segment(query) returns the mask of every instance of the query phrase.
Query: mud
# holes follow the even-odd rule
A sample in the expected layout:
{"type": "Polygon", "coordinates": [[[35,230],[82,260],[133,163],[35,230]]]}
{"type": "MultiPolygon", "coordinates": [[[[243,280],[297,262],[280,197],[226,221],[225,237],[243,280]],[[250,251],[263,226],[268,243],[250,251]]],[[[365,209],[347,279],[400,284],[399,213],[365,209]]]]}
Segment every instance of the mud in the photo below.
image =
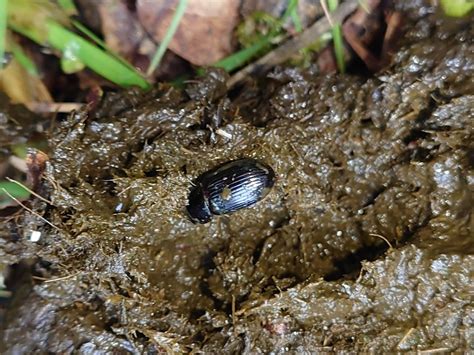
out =
{"type": "Polygon", "coordinates": [[[212,353],[295,352],[323,350],[378,351],[435,350],[440,351],[473,350],[472,271],[474,267],[474,245],[472,237],[473,139],[474,85],[472,79],[474,68],[472,20],[443,20],[432,8],[415,3],[405,9],[409,24],[402,47],[387,70],[369,78],[345,75],[321,76],[310,70],[277,67],[268,77],[228,93],[225,74],[214,70],[182,91],[163,85],[144,95],[137,92],[109,95],[97,110],[75,113],[60,125],[51,137],[51,159],[44,187],[53,205],[32,200],[32,207],[57,227],[52,228],[30,213],[5,222],[1,240],[2,264],[12,266],[6,283],[14,293],[1,334],[4,353],[90,353],[94,352],[141,353],[202,351],[212,353]],[[213,219],[208,225],[192,225],[185,211],[191,180],[218,164],[242,157],[258,158],[273,167],[278,178],[270,194],[256,206],[213,219]],[[27,241],[32,230],[42,231],[39,243],[27,241]],[[26,281],[16,282],[19,269],[26,281]]]}
{"type": "Polygon", "coordinates": [[[11,153],[12,148],[16,145],[22,145],[43,139],[47,123],[45,119],[30,112],[27,109],[21,105],[15,105],[10,103],[7,96],[0,92],[0,164],[7,160],[11,153]]]}

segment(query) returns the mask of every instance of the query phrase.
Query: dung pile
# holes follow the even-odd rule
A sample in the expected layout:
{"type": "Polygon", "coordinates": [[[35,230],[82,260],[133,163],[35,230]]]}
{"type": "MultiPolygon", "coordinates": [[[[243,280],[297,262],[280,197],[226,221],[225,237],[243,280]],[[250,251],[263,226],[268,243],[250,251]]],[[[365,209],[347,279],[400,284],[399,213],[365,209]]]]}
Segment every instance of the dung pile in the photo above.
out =
{"type": "Polygon", "coordinates": [[[31,273],[14,299],[1,336],[6,353],[44,351],[59,353],[103,351],[140,353],[201,351],[224,352],[347,350],[369,351],[467,349],[472,346],[473,308],[470,302],[471,271],[474,267],[472,225],[474,83],[473,28],[467,23],[448,24],[425,10],[405,35],[405,46],[398,52],[390,69],[368,79],[355,76],[321,76],[309,70],[278,68],[263,80],[228,94],[223,73],[214,71],[182,91],[163,85],[144,95],[134,91],[110,96],[95,111],[75,113],[57,129],[52,139],[52,156],[45,182],[53,207],[37,201],[35,208],[59,229],[45,225],[36,217],[25,214],[22,220],[5,224],[12,238],[6,237],[2,247],[9,264],[31,265],[31,273]],[[278,177],[270,194],[256,206],[214,219],[209,224],[193,225],[184,211],[192,179],[220,163],[243,157],[255,158],[270,164],[278,177]],[[44,233],[36,245],[24,237],[37,228],[44,233]]]}

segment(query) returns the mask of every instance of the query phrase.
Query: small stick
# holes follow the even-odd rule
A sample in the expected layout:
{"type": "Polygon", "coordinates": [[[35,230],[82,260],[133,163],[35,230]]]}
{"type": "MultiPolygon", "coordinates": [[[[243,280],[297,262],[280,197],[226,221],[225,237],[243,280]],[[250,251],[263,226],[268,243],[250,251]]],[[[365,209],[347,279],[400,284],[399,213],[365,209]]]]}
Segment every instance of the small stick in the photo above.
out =
{"type": "MultiPolygon", "coordinates": [[[[288,60],[296,52],[308,46],[316,41],[318,37],[331,29],[331,25],[328,18],[324,17],[319,20],[300,34],[287,41],[280,46],[259,59],[243,68],[232,76],[226,84],[229,88],[243,80],[246,76],[260,74],[267,71],[271,68],[288,60]]],[[[346,16],[355,11],[358,5],[358,0],[348,0],[340,5],[337,10],[331,13],[331,19],[337,23],[342,23],[346,16]]]]}
{"type": "Polygon", "coordinates": [[[403,337],[397,345],[397,348],[400,349],[401,345],[403,345],[413,332],[416,329],[414,328],[410,328],[408,331],[403,337]]]}
{"type": "Polygon", "coordinates": [[[364,264],[362,264],[358,278],[356,279],[356,283],[358,283],[362,280],[364,272],[366,271],[364,267],[364,264]]]}
{"type": "Polygon", "coordinates": [[[81,109],[85,104],[81,103],[65,102],[50,103],[46,102],[32,102],[25,105],[32,111],[38,113],[69,113],[72,111],[77,111],[81,109]]]}
{"type": "Polygon", "coordinates": [[[46,283],[60,281],[66,280],[71,278],[72,277],[76,276],[80,274],[80,272],[77,272],[74,274],[61,277],[58,277],[54,279],[49,279],[42,277],[37,276],[33,276],[34,279],[37,280],[44,281],[44,283],[46,283]]]}
{"type": "Polygon", "coordinates": [[[118,193],[117,192],[117,196],[119,196],[127,191],[133,187],[132,183],[131,185],[130,185],[123,190],[118,193]]]}
{"type": "Polygon", "coordinates": [[[236,316],[235,297],[236,296],[232,295],[232,305],[231,303],[232,311],[232,322],[233,326],[234,336],[236,336],[236,328],[235,330],[236,322],[236,316]]]}
{"type": "Polygon", "coordinates": [[[393,247],[386,237],[383,236],[378,234],[373,233],[369,233],[369,235],[383,239],[388,245],[390,249],[393,249],[393,247]]]}
{"type": "Polygon", "coordinates": [[[425,355],[432,354],[441,353],[450,351],[452,349],[448,348],[444,347],[445,348],[440,348],[430,349],[426,350],[418,351],[418,354],[422,355],[427,354],[425,355]]]}
{"type": "Polygon", "coordinates": [[[1,189],[13,200],[26,210],[33,214],[55,229],[59,231],[61,231],[62,230],[50,222],[48,220],[32,210],[26,206],[21,202],[13,196],[4,188],[1,189]]]}
{"type": "Polygon", "coordinates": [[[323,9],[323,11],[328,20],[328,21],[332,28],[333,26],[334,28],[334,24],[333,22],[330,14],[328,9],[326,0],[321,0],[321,5],[323,9]]]}

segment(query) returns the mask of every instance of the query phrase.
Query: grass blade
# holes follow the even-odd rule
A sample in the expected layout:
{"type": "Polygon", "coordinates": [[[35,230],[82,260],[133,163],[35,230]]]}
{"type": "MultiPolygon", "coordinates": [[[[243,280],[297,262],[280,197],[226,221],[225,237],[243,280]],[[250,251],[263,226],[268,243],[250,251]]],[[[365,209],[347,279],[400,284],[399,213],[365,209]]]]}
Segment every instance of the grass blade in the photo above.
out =
{"type": "MultiPolygon", "coordinates": [[[[341,24],[335,23],[332,28],[332,32],[334,49],[337,65],[340,73],[345,73],[346,68],[344,56],[344,49],[342,31],[341,24]]],[[[328,6],[330,13],[336,10],[338,6],[339,0],[328,0],[328,6]]]]}
{"type": "Polygon", "coordinates": [[[30,196],[30,192],[21,186],[13,182],[7,181],[0,181],[0,205],[10,201],[12,200],[8,195],[3,192],[2,191],[6,190],[10,195],[20,200],[28,198],[30,196]]]}
{"type": "Polygon", "coordinates": [[[285,12],[281,18],[282,24],[289,16],[292,20],[296,31],[298,33],[302,31],[302,27],[301,20],[298,14],[298,4],[299,0],[290,0],[288,4],[287,8],[285,12]]]}
{"type": "Polygon", "coordinates": [[[35,64],[30,58],[23,50],[21,47],[12,41],[10,41],[9,44],[12,52],[15,58],[22,67],[30,74],[34,76],[38,76],[38,70],[35,64]]]}
{"type": "MultiPolygon", "coordinates": [[[[123,87],[137,86],[144,89],[150,88],[150,84],[136,71],[131,69],[101,49],[92,44],[80,36],[63,27],[63,26],[53,21],[47,21],[46,25],[47,31],[47,36],[46,41],[53,47],[63,52],[67,51],[75,53],[79,59],[88,67],[105,78],[123,87]]],[[[44,44],[38,34],[28,29],[9,25],[16,31],[40,44],[44,44]]]]}
{"type": "Polygon", "coordinates": [[[346,65],[344,55],[344,47],[342,33],[342,29],[340,24],[336,24],[332,29],[333,41],[337,65],[340,72],[341,73],[345,73],[346,69],[346,65]]]}
{"type": "MultiPolygon", "coordinates": [[[[272,40],[279,35],[279,31],[275,31],[262,38],[252,45],[228,56],[213,64],[214,67],[222,68],[228,72],[230,72],[242,66],[256,55],[263,49],[272,43],[272,40]]],[[[290,0],[285,12],[279,20],[282,28],[285,20],[289,17],[291,17],[294,23],[296,31],[299,32],[302,30],[301,24],[297,10],[298,0],[290,0]]],[[[197,74],[201,74],[204,70],[199,69],[197,74]]]]}
{"type": "Polygon", "coordinates": [[[183,16],[187,6],[188,0],[180,0],[172,19],[171,23],[167,31],[156,52],[151,62],[146,74],[147,76],[151,76],[152,74],[158,66],[163,56],[177,29],[182,17],[183,16]]]}
{"type": "Polygon", "coordinates": [[[297,8],[294,8],[291,13],[291,17],[295,27],[295,31],[298,33],[302,32],[303,29],[300,17],[299,16],[297,10],[297,8]]]}
{"type": "Polygon", "coordinates": [[[85,35],[91,40],[104,49],[107,49],[106,43],[95,34],[95,33],[88,29],[88,28],[78,21],[74,20],[72,20],[72,24],[80,31],[85,35]]]}
{"type": "Polygon", "coordinates": [[[105,42],[101,39],[85,26],[81,23],[75,20],[72,20],[72,24],[80,31],[91,40],[97,44],[98,46],[102,48],[107,52],[133,71],[135,71],[135,69],[132,64],[131,64],[122,57],[117,53],[110,49],[105,42]]]}
{"type": "Polygon", "coordinates": [[[216,67],[222,68],[228,72],[235,70],[237,68],[242,66],[264,48],[271,43],[272,37],[268,36],[263,38],[252,46],[243,49],[215,63],[213,66],[216,67]]]}
{"type": "Polygon", "coordinates": [[[77,15],[78,13],[78,12],[73,0],[57,0],[58,3],[67,14],[71,16],[72,15],[77,15]]]}
{"type": "Polygon", "coordinates": [[[82,63],[103,77],[123,87],[137,86],[144,89],[150,88],[150,84],[135,68],[128,63],[127,64],[84,38],[68,29],[66,25],[72,23],[62,9],[48,0],[14,0],[8,9],[8,27],[13,30],[27,37],[41,45],[48,45],[62,52],[62,64],[75,65],[69,67],[70,71],[77,70],[82,63]]]}
{"type": "Polygon", "coordinates": [[[93,45],[83,38],[52,21],[47,22],[48,34],[47,41],[55,48],[62,52],[69,51],[75,51],[76,55],[85,65],[112,82],[125,87],[136,86],[145,89],[150,86],[148,82],[136,72],[131,70],[116,59],[101,49],[93,45]]]}
{"type": "Polygon", "coordinates": [[[474,9],[474,2],[471,0],[441,0],[440,3],[443,10],[446,15],[453,17],[461,17],[465,16],[474,9]]]}
{"type": "Polygon", "coordinates": [[[3,66],[4,57],[5,49],[6,38],[7,18],[7,4],[8,0],[0,0],[0,70],[3,66]]]}
{"type": "Polygon", "coordinates": [[[289,0],[287,7],[285,11],[281,17],[280,19],[283,23],[288,17],[290,17],[293,11],[293,10],[297,8],[298,2],[300,0],[289,0]]]}

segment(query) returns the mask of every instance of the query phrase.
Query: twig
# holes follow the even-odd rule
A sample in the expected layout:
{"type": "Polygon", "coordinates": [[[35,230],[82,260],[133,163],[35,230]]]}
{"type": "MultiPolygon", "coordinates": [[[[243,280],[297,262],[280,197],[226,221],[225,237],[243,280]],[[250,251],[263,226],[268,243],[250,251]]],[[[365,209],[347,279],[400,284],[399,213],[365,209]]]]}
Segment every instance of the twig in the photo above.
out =
{"type": "Polygon", "coordinates": [[[321,0],[321,2],[320,2],[324,13],[327,18],[329,23],[331,27],[334,27],[334,22],[333,24],[332,18],[330,14],[328,9],[326,0],[321,0]]]}
{"type": "Polygon", "coordinates": [[[165,35],[162,40],[150,64],[146,73],[147,77],[151,76],[159,64],[180,23],[183,16],[187,7],[188,0],[179,0],[179,2],[170,24],[165,35]]]}
{"type": "MultiPolygon", "coordinates": [[[[260,74],[267,71],[271,68],[288,60],[297,51],[308,46],[316,41],[318,37],[331,29],[331,25],[326,17],[317,21],[310,27],[298,35],[284,43],[258,60],[245,67],[232,76],[227,83],[227,87],[231,87],[243,80],[246,76],[260,74]]],[[[345,17],[357,9],[358,4],[358,0],[348,0],[340,5],[336,11],[331,14],[332,20],[337,23],[342,23],[345,17]]]]}
{"type": "Polygon", "coordinates": [[[397,348],[400,349],[401,347],[411,335],[414,332],[415,328],[410,328],[406,334],[403,337],[397,345],[397,348]]]}
{"type": "Polygon", "coordinates": [[[32,111],[38,113],[69,113],[72,111],[77,111],[81,109],[85,104],[81,103],[67,102],[47,103],[49,102],[31,102],[25,105],[32,111]]]}
{"type": "Polygon", "coordinates": [[[9,197],[26,210],[28,211],[39,218],[46,223],[55,229],[59,231],[61,231],[61,229],[56,226],[46,219],[26,206],[21,202],[13,196],[4,188],[1,189],[9,196],[9,197]]]}
{"type": "Polygon", "coordinates": [[[378,234],[373,233],[369,233],[369,235],[383,239],[388,245],[390,249],[393,249],[393,247],[386,237],[383,236],[378,234]]]}
{"type": "Polygon", "coordinates": [[[448,348],[444,347],[445,348],[439,348],[424,350],[420,351],[419,350],[417,354],[421,355],[425,355],[439,353],[448,352],[452,349],[448,348]]]}
{"type": "Polygon", "coordinates": [[[235,297],[236,296],[232,295],[232,305],[231,303],[232,310],[232,323],[234,332],[234,336],[236,336],[236,312],[235,297]]]}
{"type": "Polygon", "coordinates": [[[120,196],[121,195],[133,187],[132,183],[131,185],[130,185],[123,190],[118,193],[117,192],[117,196],[120,196]]]}
{"type": "Polygon", "coordinates": [[[44,283],[49,283],[66,280],[67,279],[77,276],[80,274],[81,274],[81,272],[77,272],[77,273],[69,275],[62,277],[51,279],[47,279],[42,277],[34,276],[32,277],[35,279],[42,281],[44,281],[44,283]]]}

